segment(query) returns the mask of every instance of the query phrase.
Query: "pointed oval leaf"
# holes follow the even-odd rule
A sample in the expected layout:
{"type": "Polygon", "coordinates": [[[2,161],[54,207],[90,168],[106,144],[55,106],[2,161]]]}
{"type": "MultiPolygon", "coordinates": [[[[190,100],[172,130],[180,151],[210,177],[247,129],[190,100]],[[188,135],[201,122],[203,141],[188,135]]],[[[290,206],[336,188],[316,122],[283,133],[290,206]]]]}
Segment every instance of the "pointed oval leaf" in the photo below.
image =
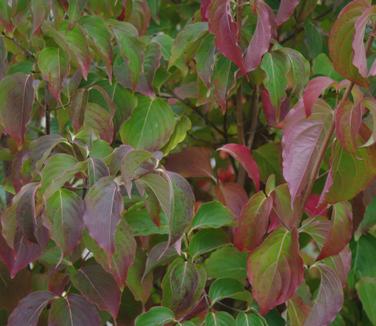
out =
{"type": "Polygon", "coordinates": [[[217,302],[227,298],[237,299],[243,301],[250,301],[250,292],[246,291],[244,286],[241,282],[234,279],[228,278],[222,278],[214,281],[210,286],[209,290],[208,295],[211,301],[212,306],[217,302]]]}
{"type": "Polygon", "coordinates": [[[368,317],[372,323],[372,324],[376,324],[376,312],[374,308],[374,299],[376,295],[376,278],[362,278],[356,285],[357,292],[362,303],[363,308],[366,312],[368,317]]]}
{"type": "Polygon", "coordinates": [[[304,270],[303,261],[299,254],[299,249],[298,236],[296,230],[291,231],[280,228],[271,233],[261,245],[249,256],[247,269],[248,273],[248,278],[253,288],[253,295],[260,307],[261,314],[264,314],[276,306],[286,301],[293,296],[297,288],[304,278],[304,270]]]}
{"type": "Polygon", "coordinates": [[[227,312],[223,311],[219,311],[215,312],[211,312],[206,316],[205,321],[205,326],[235,326],[235,321],[231,314],[227,312]]]}
{"type": "Polygon", "coordinates": [[[88,168],[88,177],[89,187],[90,187],[95,184],[98,180],[102,178],[110,175],[109,169],[105,163],[101,159],[97,158],[92,158],[92,157],[87,160],[88,168]]]}
{"type": "Polygon", "coordinates": [[[282,24],[289,19],[292,14],[299,3],[299,0],[281,0],[280,3],[277,14],[276,19],[277,26],[282,24]]]}
{"type": "Polygon", "coordinates": [[[319,76],[321,77],[317,77],[310,80],[304,90],[303,99],[305,110],[307,116],[311,116],[312,110],[319,97],[328,87],[334,83],[334,82],[331,78],[323,76],[319,76]]]}
{"type": "Polygon", "coordinates": [[[192,223],[191,230],[209,228],[219,228],[232,225],[234,221],[233,217],[228,209],[225,208],[222,204],[217,201],[210,201],[212,202],[203,203],[199,208],[194,218],[192,223]]]}
{"type": "Polygon", "coordinates": [[[0,82],[0,122],[5,132],[15,139],[19,146],[23,143],[27,125],[31,117],[32,106],[34,99],[33,79],[31,75],[27,75],[22,73],[16,73],[5,77],[0,82]]]}
{"type": "Polygon", "coordinates": [[[54,297],[53,293],[46,291],[37,291],[31,293],[21,300],[13,311],[9,317],[8,322],[8,326],[17,326],[24,325],[37,326],[40,315],[46,306],[51,302],[54,297]]]}
{"type": "Polygon", "coordinates": [[[79,243],[82,237],[84,205],[83,200],[75,193],[66,189],[60,189],[46,200],[46,214],[49,221],[48,225],[51,236],[65,254],[70,253],[79,243]]]}
{"type": "Polygon", "coordinates": [[[136,149],[157,150],[163,147],[168,141],[174,130],[175,122],[174,114],[170,106],[164,101],[160,99],[153,99],[146,97],[140,97],[138,104],[131,117],[120,129],[120,135],[123,142],[130,145],[136,149]]]}
{"type": "Polygon", "coordinates": [[[240,250],[244,250],[253,251],[262,241],[267,231],[269,223],[269,216],[273,205],[272,198],[266,197],[264,193],[260,191],[252,196],[242,210],[236,226],[233,231],[234,239],[234,245],[240,250]]]}
{"type": "Polygon", "coordinates": [[[120,297],[121,295],[120,290],[112,276],[105,271],[99,264],[91,264],[80,268],[79,270],[72,270],[70,273],[70,279],[74,285],[88,301],[96,305],[99,309],[108,311],[115,320],[117,317],[120,305],[120,297]]]}
{"type": "Polygon", "coordinates": [[[85,198],[85,205],[84,222],[91,236],[98,244],[102,248],[111,256],[115,250],[115,230],[120,219],[120,215],[123,209],[123,200],[119,190],[119,186],[115,183],[111,177],[105,177],[96,182],[89,190],[85,198]]]}
{"type": "Polygon", "coordinates": [[[135,326],[148,326],[152,324],[156,326],[162,326],[167,324],[173,321],[174,319],[174,314],[169,308],[165,307],[152,307],[152,308],[137,317],[135,321],[135,326]]]}

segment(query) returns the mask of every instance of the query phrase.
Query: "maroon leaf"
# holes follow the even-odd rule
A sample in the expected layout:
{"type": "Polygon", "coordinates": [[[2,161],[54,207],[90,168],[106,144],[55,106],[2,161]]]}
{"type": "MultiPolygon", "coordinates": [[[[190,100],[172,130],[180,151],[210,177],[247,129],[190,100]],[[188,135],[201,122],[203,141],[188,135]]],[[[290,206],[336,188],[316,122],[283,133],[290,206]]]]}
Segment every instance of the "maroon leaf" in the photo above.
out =
{"type": "Polygon", "coordinates": [[[310,178],[315,177],[311,175],[312,169],[320,158],[319,155],[321,149],[325,144],[330,134],[330,130],[332,119],[332,110],[325,102],[320,100],[315,105],[313,112],[309,118],[306,117],[302,101],[299,102],[294,109],[289,112],[285,119],[282,142],[283,152],[282,150],[283,164],[283,174],[289,186],[292,204],[305,190],[310,178]]]}
{"type": "Polygon", "coordinates": [[[260,187],[260,179],[259,170],[256,162],[253,158],[248,147],[238,144],[227,144],[218,149],[227,152],[239,162],[247,172],[248,175],[255,185],[256,191],[258,191],[260,187]]]}
{"type": "Polygon", "coordinates": [[[279,8],[277,13],[276,20],[277,25],[280,25],[287,21],[292,14],[294,10],[299,3],[299,0],[281,0],[279,8]]]}
{"type": "Polygon", "coordinates": [[[238,26],[231,15],[230,0],[212,0],[209,7],[208,19],[209,31],[215,35],[216,47],[222,54],[238,66],[242,73],[247,72],[243,64],[243,58],[242,51],[239,45],[239,33],[238,26]]]}
{"type": "Polygon", "coordinates": [[[89,302],[97,305],[99,309],[108,311],[115,320],[119,312],[121,292],[112,276],[102,269],[101,265],[93,264],[87,266],[82,267],[77,271],[72,271],[70,278],[73,284],[89,302]]]}
{"type": "Polygon", "coordinates": [[[275,19],[272,10],[264,1],[260,0],[256,0],[254,3],[254,8],[257,13],[258,20],[257,21],[256,29],[253,35],[246,52],[244,60],[244,69],[248,72],[256,69],[259,65],[264,54],[268,51],[269,47],[272,37],[275,32],[275,19]]]}
{"type": "Polygon", "coordinates": [[[335,126],[336,136],[338,140],[341,144],[348,152],[355,153],[357,149],[357,141],[359,137],[359,134],[362,123],[363,107],[362,101],[354,104],[350,102],[345,103],[341,106],[336,109],[335,116],[335,126]]]}
{"type": "Polygon", "coordinates": [[[65,326],[69,319],[69,325],[80,326],[90,325],[91,326],[100,326],[101,322],[99,314],[94,305],[90,304],[86,299],[79,295],[75,294],[69,294],[68,296],[59,298],[59,299],[53,301],[51,307],[49,314],[48,323],[49,326],[65,326]]]}
{"type": "Polygon", "coordinates": [[[363,14],[356,18],[355,27],[355,32],[352,43],[352,47],[354,54],[352,61],[353,65],[358,68],[360,75],[365,78],[369,76],[374,76],[376,73],[376,67],[375,62],[371,67],[369,71],[368,70],[367,63],[366,50],[364,42],[365,33],[367,25],[370,19],[376,12],[376,6],[372,6],[363,11],[363,14]]]}
{"type": "Polygon", "coordinates": [[[13,311],[9,317],[8,322],[8,326],[17,326],[24,325],[33,326],[37,326],[40,315],[44,309],[51,301],[54,297],[53,293],[46,291],[37,291],[31,293],[21,300],[18,305],[13,311]]]}
{"type": "Polygon", "coordinates": [[[279,125],[280,121],[284,121],[283,120],[289,111],[290,107],[290,102],[288,97],[287,97],[283,100],[282,101],[279,108],[274,107],[271,101],[270,95],[266,88],[262,88],[260,93],[261,97],[263,111],[268,123],[268,125],[275,127],[280,127],[279,125]],[[277,121],[277,116],[279,116],[279,121],[277,121]]]}
{"type": "Polygon", "coordinates": [[[352,256],[351,250],[350,249],[348,244],[339,254],[334,256],[328,257],[321,261],[323,263],[327,265],[333,269],[336,273],[341,281],[343,286],[345,286],[347,282],[348,276],[348,274],[351,268],[352,256]]]}
{"type": "Polygon", "coordinates": [[[279,223],[291,229],[297,226],[300,217],[296,215],[296,210],[292,209],[291,200],[289,189],[286,183],[280,185],[275,188],[271,195],[273,198],[273,212],[278,219],[279,223]]]}
{"type": "Polygon", "coordinates": [[[109,176],[110,174],[109,169],[105,163],[100,159],[96,158],[90,158],[87,160],[88,164],[88,176],[89,186],[90,186],[94,185],[97,181],[103,177],[109,176]]]}
{"type": "Polygon", "coordinates": [[[33,79],[30,75],[26,75],[22,73],[17,73],[4,77],[0,82],[0,122],[3,127],[5,132],[15,139],[19,146],[23,143],[26,130],[26,126],[30,119],[31,115],[32,106],[34,99],[33,79]]]}
{"type": "Polygon", "coordinates": [[[212,151],[210,148],[200,147],[189,147],[178,153],[175,153],[168,156],[165,165],[166,169],[180,174],[185,177],[212,177],[212,169],[210,164],[210,160],[212,155],[212,151]]]}
{"type": "Polygon", "coordinates": [[[307,116],[311,116],[312,110],[319,97],[324,90],[330,86],[334,82],[331,78],[322,76],[313,79],[309,81],[305,89],[304,90],[303,98],[305,110],[307,116]]]}
{"type": "Polygon", "coordinates": [[[212,0],[201,0],[200,9],[201,17],[203,21],[208,21],[208,16],[209,12],[208,11],[211,1],[212,0]]]}
{"type": "Polygon", "coordinates": [[[303,280],[304,276],[304,269],[303,262],[299,254],[299,250],[298,235],[296,229],[291,232],[283,228],[279,228],[271,233],[259,247],[249,256],[247,268],[248,278],[252,286],[252,292],[255,299],[259,305],[261,314],[265,314],[270,310],[278,305],[283,303],[293,296],[297,288],[303,280]]]}
{"type": "Polygon", "coordinates": [[[96,241],[100,247],[101,247],[110,255],[114,252],[115,248],[114,243],[114,236],[116,227],[120,219],[120,215],[123,209],[123,201],[118,186],[111,177],[106,177],[101,179],[92,186],[86,196],[85,199],[86,208],[84,216],[84,221],[88,229],[90,234],[96,241]]]}
{"type": "Polygon", "coordinates": [[[233,233],[235,246],[240,250],[245,250],[252,251],[261,243],[267,231],[269,222],[269,217],[273,203],[272,198],[268,197],[267,198],[263,192],[258,192],[253,195],[242,209],[238,221],[238,225],[234,229],[233,233]]]}
{"type": "Polygon", "coordinates": [[[242,209],[245,204],[246,204],[248,200],[248,196],[244,189],[241,185],[236,183],[229,182],[227,183],[220,183],[216,188],[216,194],[219,200],[227,207],[228,207],[235,217],[239,217],[242,209]]]}
{"type": "Polygon", "coordinates": [[[340,310],[343,304],[344,298],[342,286],[341,281],[333,269],[320,263],[317,267],[319,269],[321,276],[321,281],[317,296],[314,304],[305,322],[304,326],[315,326],[319,325],[326,326],[330,324],[335,318],[337,314],[340,310]]]}
{"type": "Polygon", "coordinates": [[[352,236],[352,213],[351,204],[347,202],[341,202],[333,205],[332,224],[330,230],[323,247],[318,258],[319,260],[329,256],[337,255],[349,242],[352,236]]]}
{"type": "Polygon", "coordinates": [[[35,198],[36,192],[39,186],[39,183],[29,183],[23,187],[18,194],[14,197],[14,201],[16,218],[17,223],[21,231],[29,241],[37,242],[35,235],[35,231],[37,223],[36,218],[35,202],[35,198]]]}

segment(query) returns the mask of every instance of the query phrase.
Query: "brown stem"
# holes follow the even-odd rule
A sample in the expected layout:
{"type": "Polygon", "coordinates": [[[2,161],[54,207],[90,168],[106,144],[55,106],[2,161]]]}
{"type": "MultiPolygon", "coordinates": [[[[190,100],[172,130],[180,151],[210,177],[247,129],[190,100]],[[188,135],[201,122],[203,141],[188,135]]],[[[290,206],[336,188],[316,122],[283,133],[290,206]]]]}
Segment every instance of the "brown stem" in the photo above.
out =
{"type": "Polygon", "coordinates": [[[247,145],[251,150],[253,145],[258,123],[258,116],[260,108],[259,99],[260,91],[260,87],[257,85],[255,89],[251,111],[251,122],[248,139],[247,144],[247,145]]]}
{"type": "MultiPolygon", "coordinates": [[[[240,83],[236,96],[236,119],[238,138],[238,143],[244,145],[245,143],[244,120],[243,108],[242,101],[243,96],[242,91],[242,87],[240,83]]],[[[241,167],[239,167],[237,180],[240,185],[244,185],[245,179],[245,170],[241,167]]]]}

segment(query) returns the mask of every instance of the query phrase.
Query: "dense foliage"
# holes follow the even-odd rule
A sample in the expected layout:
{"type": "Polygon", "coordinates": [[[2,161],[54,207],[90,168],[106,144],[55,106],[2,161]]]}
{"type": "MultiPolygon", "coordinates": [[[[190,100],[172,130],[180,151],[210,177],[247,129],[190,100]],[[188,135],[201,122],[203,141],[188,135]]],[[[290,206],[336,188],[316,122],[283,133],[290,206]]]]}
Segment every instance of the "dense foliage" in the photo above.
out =
{"type": "Polygon", "coordinates": [[[376,54],[375,31],[376,7],[368,0],[339,1],[329,0],[71,0],[0,0],[0,118],[1,132],[0,157],[0,324],[14,326],[53,325],[87,326],[106,325],[208,325],[239,326],[256,325],[376,325],[376,99],[376,54]]]}

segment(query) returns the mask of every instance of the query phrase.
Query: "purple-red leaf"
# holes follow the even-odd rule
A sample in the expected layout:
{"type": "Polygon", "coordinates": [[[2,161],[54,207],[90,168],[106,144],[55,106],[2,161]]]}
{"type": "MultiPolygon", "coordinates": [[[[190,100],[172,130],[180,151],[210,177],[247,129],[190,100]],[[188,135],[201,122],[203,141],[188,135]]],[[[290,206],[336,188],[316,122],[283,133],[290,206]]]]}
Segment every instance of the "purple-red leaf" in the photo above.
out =
{"type": "Polygon", "coordinates": [[[363,108],[364,108],[362,101],[354,104],[352,102],[348,102],[337,108],[335,112],[335,126],[336,136],[338,140],[347,152],[355,153],[358,147],[357,141],[359,137],[359,134],[362,123],[363,108]]]}
{"type": "Polygon", "coordinates": [[[70,326],[84,326],[88,325],[93,326],[100,326],[101,322],[100,317],[97,310],[94,305],[90,304],[86,299],[79,295],[75,294],[69,294],[68,296],[59,298],[53,301],[51,307],[49,314],[48,323],[49,326],[63,326],[67,325],[68,320],[70,326]]]}
{"type": "Polygon", "coordinates": [[[72,271],[70,278],[73,284],[89,302],[97,305],[99,309],[108,311],[115,320],[119,312],[121,292],[113,277],[105,271],[99,264],[92,264],[87,266],[82,267],[77,271],[72,271]]]}
{"type": "Polygon", "coordinates": [[[208,21],[208,11],[211,1],[212,0],[201,0],[200,8],[201,18],[204,21],[208,21]]]}
{"type": "Polygon", "coordinates": [[[21,300],[17,306],[13,311],[9,317],[8,322],[8,326],[19,326],[23,325],[32,326],[37,326],[40,315],[44,309],[51,301],[54,297],[53,293],[46,291],[37,291],[31,293],[21,300]]]}
{"type": "Polygon", "coordinates": [[[264,54],[268,51],[269,47],[272,37],[275,32],[275,18],[271,8],[262,0],[256,0],[254,6],[258,18],[256,28],[248,47],[244,59],[244,69],[246,69],[246,72],[252,71],[258,67],[264,54]]]}
{"type": "Polygon", "coordinates": [[[307,119],[302,101],[298,102],[295,108],[289,112],[285,119],[285,123],[283,131],[282,145],[283,149],[282,153],[283,161],[283,174],[289,186],[292,204],[295,202],[296,198],[303,194],[310,179],[316,177],[311,175],[313,167],[319,162],[316,161],[321,159],[319,154],[331,133],[330,129],[333,117],[332,111],[326,102],[321,100],[316,102],[313,112],[307,119]]]}
{"type": "Polygon", "coordinates": [[[260,187],[260,179],[259,170],[256,162],[253,158],[248,147],[238,144],[227,144],[218,149],[221,151],[224,151],[228,153],[241,164],[246,171],[249,177],[253,182],[257,192],[260,187]]]}
{"type": "Polygon", "coordinates": [[[376,67],[374,63],[368,71],[367,62],[367,50],[364,43],[365,32],[366,30],[367,24],[372,16],[376,13],[376,6],[372,6],[363,11],[361,16],[356,19],[355,26],[355,32],[354,37],[352,43],[352,47],[354,54],[352,61],[353,65],[358,68],[359,72],[362,77],[367,78],[368,76],[372,76],[376,74],[376,67]]]}
{"type": "Polygon", "coordinates": [[[243,56],[242,51],[239,45],[239,33],[238,26],[232,17],[230,5],[230,0],[212,0],[208,10],[209,10],[208,17],[209,31],[215,35],[216,47],[222,54],[237,65],[243,74],[246,72],[243,62],[243,56]]]}
{"type": "Polygon", "coordinates": [[[236,183],[229,182],[227,183],[220,183],[216,188],[216,193],[217,197],[224,205],[230,209],[234,216],[238,218],[243,207],[248,201],[248,196],[244,189],[240,184],[236,183]]]}
{"type": "Polygon", "coordinates": [[[298,235],[296,229],[291,232],[283,228],[279,228],[271,233],[257,249],[249,256],[247,268],[248,278],[252,286],[252,293],[260,308],[261,314],[265,314],[270,310],[278,305],[283,303],[293,296],[297,288],[303,280],[304,276],[304,270],[303,261],[299,254],[299,250],[298,235]]]}
{"type": "Polygon", "coordinates": [[[90,234],[96,241],[110,256],[115,250],[114,237],[116,227],[120,219],[120,215],[123,209],[123,200],[119,190],[119,186],[115,183],[111,177],[106,177],[101,179],[92,186],[86,196],[85,199],[86,208],[84,216],[84,222],[88,229],[90,234]]]}
{"type": "Polygon", "coordinates": [[[323,247],[318,258],[319,260],[329,256],[333,256],[338,254],[350,241],[352,236],[352,211],[351,204],[347,202],[336,203],[333,207],[332,224],[323,247]]]}
{"type": "Polygon", "coordinates": [[[343,304],[344,298],[341,280],[340,280],[335,271],[331,268],[323,264],[320,264],[316,267],[319,269],[321,276],[321,281],[317,296],[314,304],[305,322],[304,326],[326,326],[330,324],[335,318],[337,314],[340,310],[343,304]]]}
{"type": "Polygon", "coordinates": [[[269,223],[269,217],[273,203],[272,198],[268,197],[261,191],[254,194],[243,208],[238,219],[238,223],[233,232],[234,240],[234,245],[240,250],[245,250],[252,251],[261,243],[267,231],[269,223]]]}
{"type": "Polygon", "coordinates": [[[303,99],[305,110],[307,116],[311,116],[312,110],[319,97],[324,90],[330,86],[334,82],[331,78],[323,76],[321,76],[313,79],[309,81],[305,89],[304,90],[303,99]]]}
{"type": "Polygon", "coordinates": [[[30,119],[31,115],[32,106],[34,99],[33,79],[31,75],[26,75],[22,73],[17,73],[4,77],[0,82],[0,123],[4,129],[5,133],[9,134],[20,146],[23,142],[26,131],[26,126],[30,119]]]}
{"type": "Polygon", "coordinates": [[[281,0],[280,3],[276,17],[276,21],[277,25],[281,25],[282,24],[289,19],[297,5],[299,4],[299,0],[281,0]]]}

